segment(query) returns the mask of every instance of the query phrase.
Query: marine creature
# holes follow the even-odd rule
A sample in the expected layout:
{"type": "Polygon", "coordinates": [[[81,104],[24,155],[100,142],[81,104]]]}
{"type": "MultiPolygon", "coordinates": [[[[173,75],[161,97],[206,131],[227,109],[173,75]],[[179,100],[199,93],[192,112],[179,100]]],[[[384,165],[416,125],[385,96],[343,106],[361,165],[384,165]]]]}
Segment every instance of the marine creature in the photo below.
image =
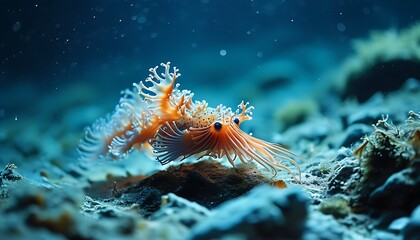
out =
{"type": "Polygon", "coordinates": [[[208,156],[220,159],[224,157],[234,166],[234,162],[237,158],[244,164],[254,161],[276,175],[279,168],[288,172],[294,177],[296,176],[290,169],[281,163],[282,159],[291,163],[297,168],[300,179],[301,171],[295,159],[302,159],[301,157],[277,144],[270,143],[252,136],[241,130],[240,126],[244,121],[251,120],[252,111],[253,107],[243,101],[238,105],[238,109],[234,113],[230,108],[220,105],[215,108],[209,107],[206,101],[193,101],[193,93],[188,90],[179,90],[180,85],[175,83],[181,75],[175,66],[171,72],[170,63],[160,64],[164,69],[164,73],[158,74],[158,66],[150,69],[149,77],[143,82],[133,84],[134,88],[122,91],[122,97],[114,112],[106,117],[98,119],[93,125],[87,129],[78,149],[82,159],[95,159],[108,156],[115,159],[123,158],[134,148],[151,150],[158,161],[163,165],[176,160],[182,160],[194,155],[198,159],[204,156],[208,156]]]}

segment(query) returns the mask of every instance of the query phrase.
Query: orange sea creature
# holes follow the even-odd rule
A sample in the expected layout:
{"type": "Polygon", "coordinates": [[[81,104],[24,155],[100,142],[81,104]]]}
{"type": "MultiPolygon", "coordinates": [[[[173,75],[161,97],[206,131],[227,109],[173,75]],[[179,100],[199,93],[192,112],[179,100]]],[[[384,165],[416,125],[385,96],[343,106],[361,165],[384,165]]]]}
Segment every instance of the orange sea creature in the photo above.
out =
{"type": "Polygon", "coordinates": [[[123,91],[123,96],[112,114],[98,120],[92,126],[87,129],[78,149],[82,159],[95,159],[105,156],[116,158],[125,157],[132,148],[142,149],[151,148],[157,160],[163,165],[175,160],[182,160],[193,155],[197,157],[210,156],[216,158],[226,158],[233,165],[237,158],[243,163],[248,163],[254,161],[276,175],[278,169],[283,169],[295,176],[293,172],[280,161],[285,160],[293,164],[297,168],[300,179],[300,168],[294,159],[302,159],[302,158],[281,146],[258,139],[244,132],[240,128],[241,123],[251,119],[253,107],[242,101],[235,112],[221,104],[215,108],[208,107],[207,101],[192,101],[193,93],[188,90],[179,90],[179,84],[175,84],[176,79],[181,76],[176,67],[171,71],[169,62],[161,65],[164,69],[164,73],[158,74],[158,66],[150,69],[151,73],[145,81],[138,84],[134,83],[134,88],[123,91]]]}

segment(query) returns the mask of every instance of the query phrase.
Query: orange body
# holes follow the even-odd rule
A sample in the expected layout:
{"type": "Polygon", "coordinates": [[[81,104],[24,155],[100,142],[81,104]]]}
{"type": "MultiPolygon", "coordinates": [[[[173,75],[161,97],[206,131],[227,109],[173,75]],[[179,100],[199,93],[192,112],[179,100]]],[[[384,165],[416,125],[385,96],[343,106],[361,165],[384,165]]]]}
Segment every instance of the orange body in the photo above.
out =
{"type": "Polygon", "coordinates": [[[149,69],[151,73],[147,79],[139,84],[134,84],[134,89],[123,91],[123,96],[113,113],[106,118],[101,118],[91,127],[86,130],[85,136],[82,140],[79,149],[82,158],[95,159],[105,155],[114,158],[120,158],[126,156],[129,151],[134,148],[151,147],[156,158],[162,165],[175,160],[181,160],[194,155],[198,157],[207,156],[218,158],[226,157],[233,166],[237,158],[244,163],[254,161],[269,170],[276,174],[278,168],[286,170],[294,176],[290,169],[281,163],[282,159],[290,162],[296,167],[300,177],[300,168],[294,159],[301,157],[279,146],[251,136],[241,130],[240,125],[243,121],[250,120],[253,107],[243,102],[238,105],[238,109],[234,112],[229,108],[220,105],[215,108],[208,107],[206,101],[193,101],[191,91],[178,89],[179,85],[174,83],[180,75],[175,67],[170,72],[170,63],[160,64],[166,69],[160,76],[157,72],[157,67],[149,69]]]}

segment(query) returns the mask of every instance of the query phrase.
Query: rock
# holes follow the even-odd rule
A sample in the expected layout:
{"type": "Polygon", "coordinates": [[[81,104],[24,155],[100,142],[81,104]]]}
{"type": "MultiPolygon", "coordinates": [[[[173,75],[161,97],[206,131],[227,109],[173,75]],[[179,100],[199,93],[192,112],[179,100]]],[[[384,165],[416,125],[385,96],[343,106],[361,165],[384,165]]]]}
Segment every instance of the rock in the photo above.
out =
{"type": "Polygon", "coordinates": [[[150,219],[154,221],[159,221],[164,223],[168,222],[173,224],[177,223],[187,228],[191,228],[193,226],[197,223],[201,221],[211,214],[208,209],[196,203],[180,197],[170,192],[168,195],[162,197],[162,207],[156,212],[151,215],[150,219]]]}
{"type": "Polygon", "coordinates": [[[5,170],[0,171],[0,186],[1,184],[3,179],[5,180],[14,181],[21,180],[23,177],[14,170],[17,168],[16,165],[12,164],[7,164],[4,169],[5,170]]]}
{"type": "Polygon", "coordinates": [[[376,123],[378,119],[381,119],[381,116],[389,112],[388,108],[382,104],[385,98],[383,94],[379,92],[375,94],[362,106],[358,106],[356,111],[353,109],[349,110],[349,113],[347,113],[346,123],[349,125],[358,124],[363,124],[370,125],[376,123]]]}
{"type": "Polygon", "coordinates": [[[397,240],[401,238],[391,232],[379,230],[374,230],[370,235],[370,239],[391,240],[397,240]]]}
{"type": "Polygon", "coordinates": [[[302,237],[308,212],[307,207],[309,199],[299,188],[293,188],[282,190],[266,185],[263,185],[255,188],[247,194],[224,203],[215,209],[211,216],[194,226],[188,239],[216,239],[227,236],[238,237],[242,237],[239,239],[297,239],[302,237]]]}
{"type": "Polygon", "coordinates": [[[373,208],[379,208],[382,212],[384,208],[385,209],[397,209],[402,210],[409,213],[420,203],[420,192],[418,191],[420,188],[420,178],[414,170],[410,168],[408,168],[394,174],[390,176],[384,184],[374,190],[370,195],[368,200],[368,204],[373,208]]]}
{"type": "Polygon", "coordinates": [[[347,201],[344,197],[337,195],[333,197],[323,201],[320,205],[320,211],[325,214],[329,214],[335,217],[336,218],[343,218],[349,215],[351,211],[350,207],[348,205],[348,199],[347,201]]]}
{"type": "Polygon", "coordinates": [[[280,136],[276,140],[282,143],[286,142],[287,143],[292,145],[296,145],[300,141],[304,139],[310,141],[320,142],[329,136],[341,131],[342,129],[341,124],[334,119],[323,117],[315,117],[309,119],[305,122],[301,124],[291,127],[288,129],[280,136]]]}
{"type": "Polygon", "coordinates": [[[362,137],[371,133],[372,131],[372,127],[365,124],[352,124],[345,130],[344,135],[340,141],[338,141],[337,147],[351,147],[351,145],[356,144],[354,143],[360,142],[362,137]]]}
{"type": "Polygon", "coordinates": [[[403,231],[403,239],[406,240],[418,240],[420,235],[420,205],[418,205],[412,213],[409,220],[408,224],[406,226],[403,231]]]}
{"type": "Polygon", "coordinates": [[[4,169],[0,171],[0,199],[4,199],[8,197],[10,192],[13,188],[10,184],[11,182],[15,182],[24,178],[18,173],[14,170],[17,168],[16,165],[12,164],[7,164],[4,169]]]}
{"type": "Polygon", "coordinates": [[[361,234],[354,231],[355,226],[347,227],[341,224],[335,219],[329,215],[325,215],[317,211],[311,211],[311,214],[307,222],[306,226],[306,230],[302,238],[302,239],[307,240],[326,240],[349,239],[357,239],[364,240],[370,239],[365,237],[361,234]]]}
{"type": "Polygon", "coordinates": [[[65,186],[48,188],[31,184],[26,181],[19,181],[14,183],[14,191],[10,192],[10,196],[6,200],[4,204],[0,205],[0,229],[2,239],[117,239],[121,238],[148,239],[150,235],[156,235],[156,233],[166,231],[161,229],[151,228],[146,231],[141,231],[139,228],[140,223],[147,224],[138,214],[128,208],[117,207],[112,204],[93,200],[86,197],[83,203],[84,196],[80,189],[65,186]]]}
{"type": "Polygon", "coordinates": [[[403,217],[396,219],[388,226],[388,230],[397,233],[401,233],[403,229],[407,226],[410,220],[408,217],[403,217]]]}
{"type": "Polygon", "coordinates": [[[35,232],[42,231],[48,231],[53,234],[58,234],[70,238],[74,237],[83,239],[80,226],[78,223],[81,217],[77,210],[80,203],[81,192],[77,190],[68,188],[64,189],[50,189],[42,187],[37,187],[25,181],[19,181],[14,186],[14,191],[10,195],[0,213],[3,216],[0,222],[1,227],[0,232],[5,229],[10,229],[7,234],[2,236],[6,238],[17,238],[22,237],[32,232],[34,238],[41,237],[35,232]],[[6,219],[15,219],[11,223],[6,219]],[[26,229],[21,227],[26,225],[26,229]]]}
{"type": "Polygon", "coordinates": [[[287,103],[276,110],[275,115],[276,122],[279,126],[281,130],[287,129],[294,125],[300,124],[304,122],[314,115],[318,113],[319,111],[316,101],[309,99],[305,99],[303,100],[298,100],[287,103]]]}
{"type": "MultiPolygon", "coordinates": [[[[327,194],[332,195],[339,193],[344,193],[348,194],[352,192],[355,186],[355,184],[360,178],[360,166],[359,160],[353,157],[346,157],[342,159],[332,162],[331,171],[332,172],[328,180],[327,189],[327,194]]],[[[341,154],[336,157],[340,159],[341,154]]]]}
{"type": "Polygon", "coordinates": [[[119,200],[125,204],[130,204],[135,203],[140,205],[142,215],[148,216],[159,209],[161,204],[161,197],[169,193],[173,193],[181,197],[198,203],[208,208],[213,208],[225,201],[239,196],[247,192],[255,186],[270,181],[256,167],[251,164],[245,165],[239,165],[234,168],[226,167],[215,161],[200,161],[192,164],[183,164],[179,166],[173,166],[164,171],[157,172],[135,184],[121,190],[122,195],[119,200]]]}
{"type": "Polygon", "coordinates": [[[333,85],[340,91],[343,99],[354,98],[358,99],[360,102],[364,102],[377,92],[389,92],[397,90],[403,85],[408,78],[420,78],[420,70],[419,38],[420,26],[414,23],[411,27],[397,31],[394,29],[377,32],[372,32],[370,37],[366,39],[354,41],[355,55],[348,58],[342,65],[335,76],[333,85]]]}
{"type": "Polygon", "coordinates": [[[380,60],[377,62],[372,64],[371,68],[365,69],[363,73],[358,76],[353,75],[349,77],[349,81],[346,87],[346,90],[343,97],[347,98],[350,97],[355,97],[360,101],[365,101],[377,91],[387,92],[397,90],[403,85],[407,79],[411,77],[420,78],[420,73],[419,69],[420,65],[417,59],[403,60],[405,59],[398,59],[396,60],[380,60]],[[380,80],[380,84],[376,84],[379,82],[380,80]],[[360,87],[362,84],[364,87],[360,87]]]}

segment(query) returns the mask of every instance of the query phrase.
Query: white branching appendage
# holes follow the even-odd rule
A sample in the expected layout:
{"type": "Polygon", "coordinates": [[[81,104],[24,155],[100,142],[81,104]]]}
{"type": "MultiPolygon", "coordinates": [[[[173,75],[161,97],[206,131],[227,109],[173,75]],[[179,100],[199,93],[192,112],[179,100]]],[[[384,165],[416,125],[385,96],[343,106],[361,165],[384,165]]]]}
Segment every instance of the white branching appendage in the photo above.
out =
{"type": "Polygon", "coordinates": [[[231,108],[219,105],[215,108],[209,107],[205,100],[192,102],[194,94],[188,90],[179,90],[179,85],[175,82],[181,75],[176,67],[171,68],[169,62],[160,64],[164,69],[163,73],[158,72],[158,66],[149,69],[150,73],[145,80],[133,85],[133,89],[122,91],[123,96],[112,115],[97,121],[92,127],[87,129],[85,135],[80,144],[79,151],[82,158],[97,158],[101,156],[109,156],[113,158],[120,158],[126,156],[133,147],[141,148],[145,145],[153,148],[153,152],[157,160],[162,164],[166,164],[175,160],[181,160],[191,156],[211,156],[217,158],[225,157],[234,167],[234,162],[237,158],[243,163],[255,162],[270,171],[275,175],[278,169],[282,169],[295,176],[289,168],[282,164],[283,160],[295,166],[300,178],[300,169],[295,160],[302,158],[281,146],[258,139],[244,132],[240,128],[241,123],[252,119],[252,113],[253,107],[247,102],[242,101],[234,113],[231,108]]]}

